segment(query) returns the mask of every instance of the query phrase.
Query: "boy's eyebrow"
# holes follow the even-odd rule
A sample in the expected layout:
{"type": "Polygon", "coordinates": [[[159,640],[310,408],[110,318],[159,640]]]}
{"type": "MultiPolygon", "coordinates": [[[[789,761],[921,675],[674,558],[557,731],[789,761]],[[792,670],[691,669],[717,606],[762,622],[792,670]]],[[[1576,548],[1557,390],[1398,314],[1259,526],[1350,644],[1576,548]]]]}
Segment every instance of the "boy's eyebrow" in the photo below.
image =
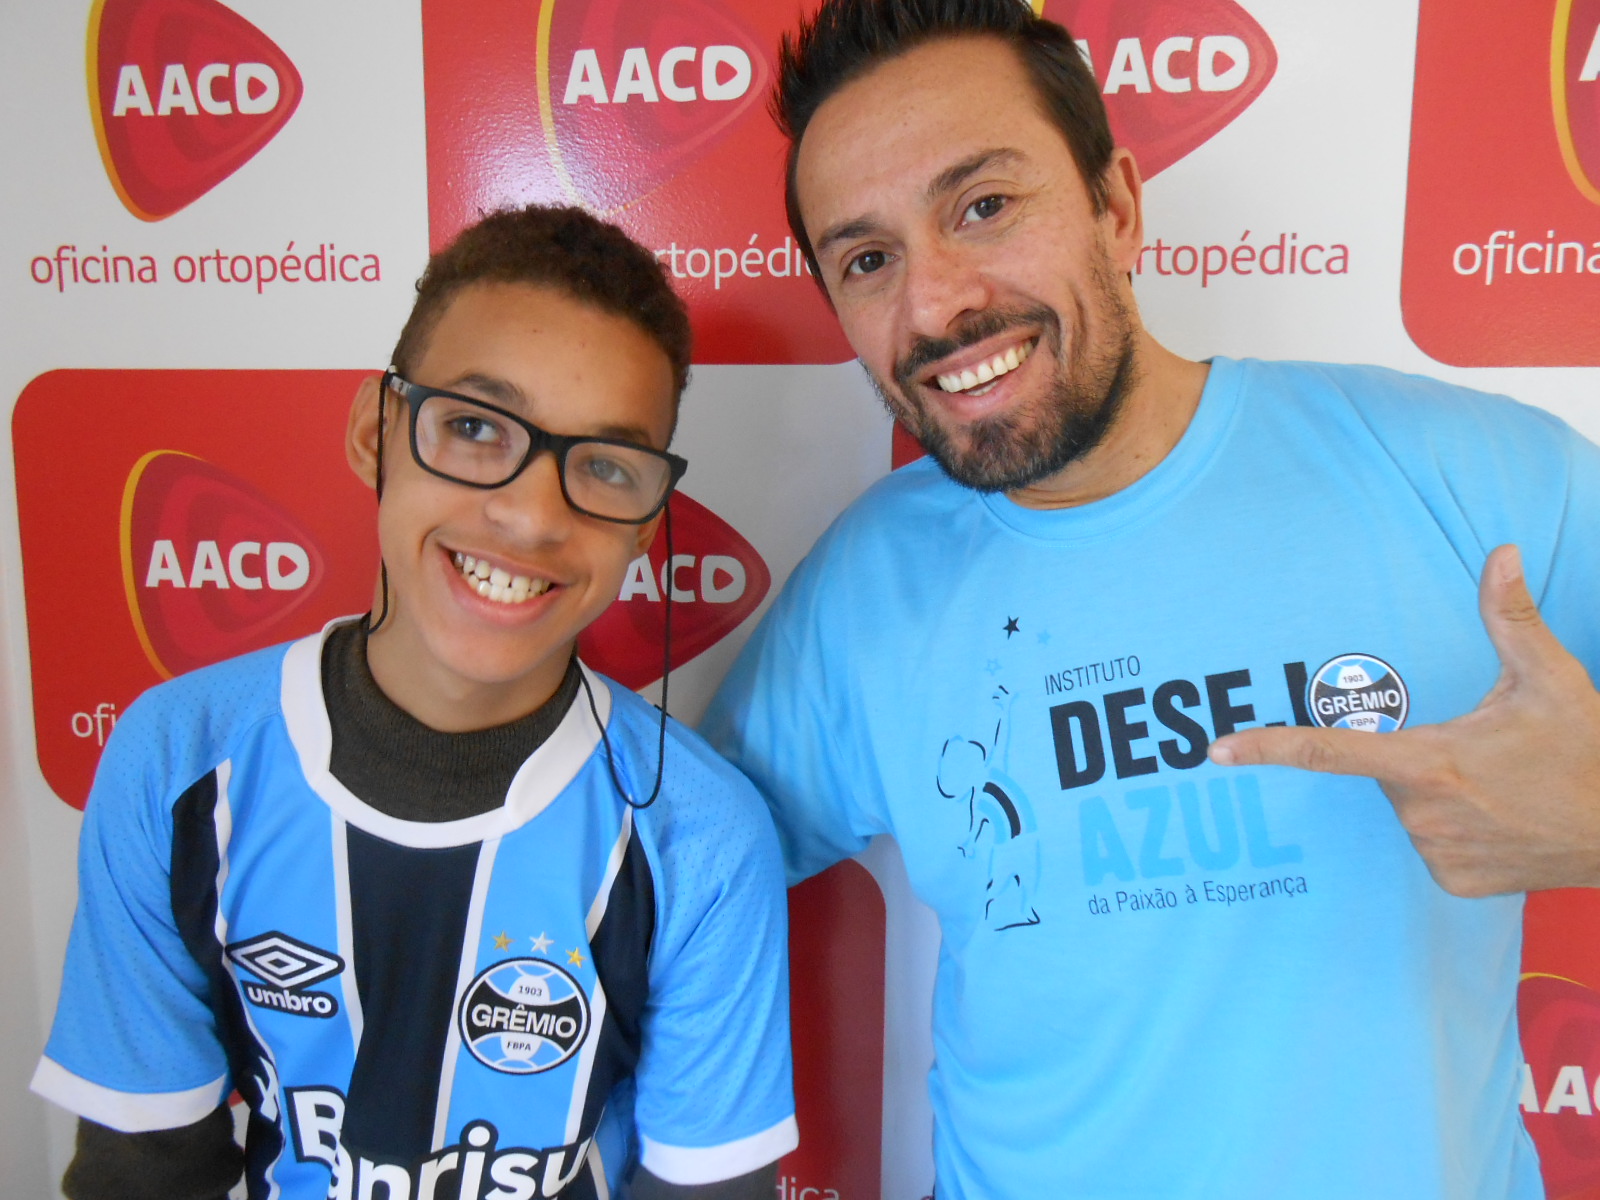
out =
{"type": "Polygon", "coordinates": [[[446,385],[446,390],[457,390],[466,387],[485,394],[487,398],[503,405],[526,408],[528,403],[527,395],[514,384],[498,377],[473,372],[458,377],[446,385]]]}
{"type": "Polygon", "coordinates": [[[653,444],[649,432],[642,427],[636,426],[607,424],[600,426],[587,436],[635,442],[650,448],[653,444]]]}
{"type": "MultiPolygon", "coordinates": [[[[526,393],[508,380],[473,372],[459,377],[450,383],[445,390],[456,390],[466,387],[483,394],[485,398],[502,406],[519,410],[526,415],[529,405],[526,393]]],[[[647,447],[653,445],[650,432],[642,426],[618,424],[604,424],[586,432],[582,436],[607,438],[638,443],[647,447]]]]}

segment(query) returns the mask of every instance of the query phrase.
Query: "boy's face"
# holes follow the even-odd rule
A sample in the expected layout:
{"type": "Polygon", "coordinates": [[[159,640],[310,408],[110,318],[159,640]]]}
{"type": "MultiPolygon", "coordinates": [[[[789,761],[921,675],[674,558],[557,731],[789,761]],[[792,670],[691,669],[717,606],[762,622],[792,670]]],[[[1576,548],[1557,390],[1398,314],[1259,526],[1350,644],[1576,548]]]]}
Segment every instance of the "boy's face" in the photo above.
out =
{"type": "MultiPolygon", "coordinates": [[[[484,491],[429,475],[415,462],[409,446],[407,406],[389,395],[378,536],[389,579],[389,615],[369,643],[369,660],[380,687],[400,706],[436,729],[477,729],[515,719],[546,701],[559,684],[579,633],[616,598],[629,563],[649,546],[656,521],[637,527],[574,513],[563,498],[555,456],[541,453],[510,484],[484,491]],[[470,559],[509,575],[508,598],[486,598],[467,577],[470,559]]],[[[673,375],[666,353],[634,323],[591,307],[558,290],[522,284],[485,283],[467,286],[448,303],[411,370],[411,382],[477,398],[504,408],[551,433],[625,438],[665,450],[674,417],[673,375]]],[[[348,449],[353,468],[370,484],[375,483],[378,387],[375,379],[364,385],[352,410],[348,449]]]]}

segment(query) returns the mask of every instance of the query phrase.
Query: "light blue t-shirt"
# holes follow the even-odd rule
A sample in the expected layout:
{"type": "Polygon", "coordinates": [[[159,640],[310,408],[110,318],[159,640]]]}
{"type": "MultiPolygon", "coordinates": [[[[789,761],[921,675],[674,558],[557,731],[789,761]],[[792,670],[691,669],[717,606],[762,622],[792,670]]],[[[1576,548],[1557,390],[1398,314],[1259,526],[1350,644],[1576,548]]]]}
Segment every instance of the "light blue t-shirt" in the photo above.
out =
{"type": "Polygon", "coordinates": [[[1497,398],[1379,369],[1215,360],[1193,423],[1162,464],[1123,492],[1084,507],[1040,512],[954,485],[928,460],[895,472],[844,513],[801,565],[728,678],[701,729],[759,785],[775,812],[792,882],[859,851],[878,833],[898,840],[916,894],[938,912],[943,937],[933,1009],[935,1152],[939,1200],[1193,1200],[1542,1197],[1535,1152],[1518,1115],[1520,1056],[1515,1018],[1522,898],[1454,899],[1436,886],[1375,783],[1279,768],[1221,769],[1204,757],[1214,736],[1251,725],[1312,722],[1381,729],[1441,722],[1472,709],[1497,678],[1497,659],[1478,618],[1477,577],[1490,548],[1516,541],[1549,624],[1595,675],[1600,659],[1600,452],[1550,415],[1497,398]]]}
{"type": "Polygon", "coordinates": [[[117,726],[98,771],[80,845],[80,892],[56,1019],[33,1089],[80,1115],[130,1133],[199,1121],[236,1089],[249,1107],[246,1179],[251,1200],[388,1197],[603,1197],[639,1162],[667,1182],[706,1183],[742,1175],[779,1158],[796,1144],[788,1045],[784,899],[777,843],[754,791],[692,732],[670,723],[661,797],[636,811],[620,798],[600,735],[604,724],[621,786],[645,796],[657,766],[657,713],[637,696],[587,672],[595,709],[581,697],[517,772],[501,807],[454,822],[402,821],[362,802],[329,773],[331,732],[320,681],[320,638],[312,637],[189,674],[144,694],[117,726]]]}

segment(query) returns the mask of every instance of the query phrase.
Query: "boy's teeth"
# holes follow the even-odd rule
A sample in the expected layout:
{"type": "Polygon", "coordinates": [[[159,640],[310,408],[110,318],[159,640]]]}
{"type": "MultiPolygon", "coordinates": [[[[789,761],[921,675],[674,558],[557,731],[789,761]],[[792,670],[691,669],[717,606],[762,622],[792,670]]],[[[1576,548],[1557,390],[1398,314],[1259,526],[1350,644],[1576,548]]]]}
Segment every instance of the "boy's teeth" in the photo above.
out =
{"type": "Polygon", "coordinates": [[[1030,354],[1034,344],[1030,342],[1009,348],[974,368],[937,376],[937,382],[940,388],[947,392],[967,391],[986,384],[1018,367],[1030,354]]]}
{"type": "Polygon", "coordinates": [[[548,580],[536,580],[524,575],[513,575],[503,568],[495,567],[470,555],[457,552],[453,556],[454,564],[467,582],[480,596],[496,602],[517,604],[543,594],[551,586],[548,580]]]}

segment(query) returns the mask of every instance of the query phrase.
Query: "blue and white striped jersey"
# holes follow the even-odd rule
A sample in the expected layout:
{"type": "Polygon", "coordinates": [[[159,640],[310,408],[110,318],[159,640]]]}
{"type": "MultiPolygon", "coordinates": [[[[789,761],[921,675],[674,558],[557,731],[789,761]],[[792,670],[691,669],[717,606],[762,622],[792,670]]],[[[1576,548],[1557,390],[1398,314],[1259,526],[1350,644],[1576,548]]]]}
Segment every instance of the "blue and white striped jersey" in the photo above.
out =
{"type": "MultiPolygon", "coordinates": [[[[246,1175],[251,1199],[317,1197],[453,1200],[606,1197],[637,1159],[662,1180],[690,1184],[735,1177],[775,1160],[797,1144],[791,1091],[782,867],[768,815],[749,785],[689,730],[670,724],[661,799],[636,812],[616,792],[591,708],[580,700],[516,774],[502,808],[440,824],[397,820],[360,801],[328,772],[331,733],[320,682],[320,636],[199,670],[152,690],[131,707],[107,746],[87,811],[80,849],[80,893],[56,1020],[33,1088],[77,1114],[129,1133],[196,1122],[236,1090],[249,1107],[246,1175]]],[[[623,786],[645,796],[656,768],[657,713],[632,693],[587,673],[623,786]]]]}

